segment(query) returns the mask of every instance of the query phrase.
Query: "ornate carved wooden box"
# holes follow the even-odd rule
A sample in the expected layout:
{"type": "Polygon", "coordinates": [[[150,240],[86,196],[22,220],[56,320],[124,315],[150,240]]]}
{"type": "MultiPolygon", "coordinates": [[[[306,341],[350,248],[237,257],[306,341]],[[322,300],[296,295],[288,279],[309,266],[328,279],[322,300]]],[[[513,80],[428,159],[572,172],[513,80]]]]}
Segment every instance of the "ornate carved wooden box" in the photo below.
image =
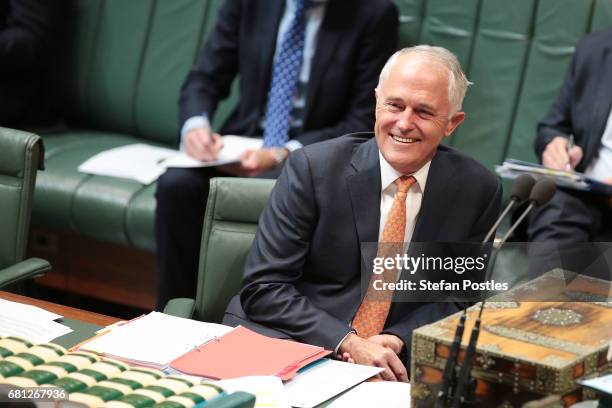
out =
{"type": "MultiPolygon", "coordinates": [[[[503,301],[486,302],[472,375],[476,378],[476,393],[481,407],[521,407],[524,403],[552,394],[561,395],[566,407],[584,399],[594,398],[594,393],[575,384],[576,379],[612,372],[612,363],[606,359],[612,335],[612,301],[609,282],[574,275],[570,278],[567,272],[556,270],[504,296],[503,301]],[[550,301],[524,301],[529,293],[538,293],[538,299],[549,299],[550,301]]],[[[413,407],[433,407],[441,384],[443,372],[460,314],[455,314],[436,323],[419,328],[413,332],[411,372],[413,407]]],[[[479,304],[469,308],[459,359],[462,363],[464,354],[478,310],[479,304]]]]}

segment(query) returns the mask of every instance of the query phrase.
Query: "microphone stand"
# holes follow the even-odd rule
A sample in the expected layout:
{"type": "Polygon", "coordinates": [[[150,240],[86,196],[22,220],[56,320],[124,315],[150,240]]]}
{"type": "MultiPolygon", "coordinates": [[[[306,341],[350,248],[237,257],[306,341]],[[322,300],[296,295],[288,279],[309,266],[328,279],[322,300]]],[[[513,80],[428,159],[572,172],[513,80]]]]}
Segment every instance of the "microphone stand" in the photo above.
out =
{"type": "MultiPolygon", "coordinates": [[[[462,408],[475,407],[477,402],[475,390],[476,386],[476,381],[471,376],[471,371],[476,351],[476,347],[480,331],[482,314],[486,303],[486,298],[481,303],[478,315],[471,333],[470,339],[459,375],[456,381],[457,385],[453,393],[450,398],[452,408],[462,408]]],[[[493,272],[497,256],[502,247],[513,232],[524,219],[532,209],[540,204],[537,200],[531,199],[528,206],[519,217],[511,226],[507,233],[503,237],[498,246],[492,250],[491,265],[491,272],[493,272]]]]}

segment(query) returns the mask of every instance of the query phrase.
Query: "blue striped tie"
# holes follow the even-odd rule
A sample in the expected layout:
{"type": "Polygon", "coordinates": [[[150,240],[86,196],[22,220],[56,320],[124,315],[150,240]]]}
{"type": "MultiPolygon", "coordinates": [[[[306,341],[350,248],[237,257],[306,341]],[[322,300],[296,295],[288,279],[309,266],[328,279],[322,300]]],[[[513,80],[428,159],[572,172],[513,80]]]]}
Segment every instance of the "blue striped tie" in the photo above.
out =
{"type": "Polygon", "coordinates": [[[295,12],[289,28],[283,36],[280,49],[274,63],[271,85],[268,95],[267,108],[264,135],[264,147],[276,147],[285,145],[289,138],[290,116],[293,105],[292,97],[295,93],[303,56],[305,24],[303,12],[304,8],[304,0],[295,0],[295,12]]]}

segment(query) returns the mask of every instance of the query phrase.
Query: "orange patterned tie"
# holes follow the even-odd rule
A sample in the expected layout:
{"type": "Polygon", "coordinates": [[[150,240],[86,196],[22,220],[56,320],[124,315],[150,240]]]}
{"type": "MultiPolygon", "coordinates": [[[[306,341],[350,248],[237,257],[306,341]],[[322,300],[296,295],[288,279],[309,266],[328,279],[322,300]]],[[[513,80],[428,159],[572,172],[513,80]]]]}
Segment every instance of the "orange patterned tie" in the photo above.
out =
{"type": "MultiPolygon", "coordinates": [[[[406,199],[408,190],[417,182],[413,176],[402,176],[395,181],[398,190],[394,197],[393,203],[386,222],[384,226],[382,235],[377,252],[377,257],[395,257],[395,255],[403,253],[403,246],[406,224],[406,199]]],[[[374,290],[373,281],[381,278],[373,274],[369,286],[363,301],[356,314],[352,326],[360,337],[367,338],[378,334],[383,330],[390,308],[393,291],[374,290]]],[[[383,282],[396,282],[397,270],[393,268],[384,270],[382,276],[383,282]]]]}

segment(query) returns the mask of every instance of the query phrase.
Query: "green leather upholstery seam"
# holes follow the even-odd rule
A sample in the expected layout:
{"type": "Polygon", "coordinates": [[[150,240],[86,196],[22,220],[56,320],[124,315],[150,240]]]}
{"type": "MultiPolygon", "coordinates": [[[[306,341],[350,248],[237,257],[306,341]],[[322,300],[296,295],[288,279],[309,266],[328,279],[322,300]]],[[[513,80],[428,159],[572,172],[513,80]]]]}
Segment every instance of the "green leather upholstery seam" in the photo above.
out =
{"type": "MultiPolygon", "coordinates": [[[[157,0],[152,0],[152,5],[149,10],[149,14],[147,20],[147,26],[141,51],[134,81],[135,84],[131,100],[130,112],[131,120],[134,126],[135,133],[140,136],[142,135],[136,116],[138,95],[140,87],[141,76],[143,69],[145,58],[148,51],[149,41],[151,33],[153,21],[153,16],[155,15],[155,11],[157,7],[157,0]]],[[[127,228],[124,227],[125,234],[127,238],[127,228]]]]}

